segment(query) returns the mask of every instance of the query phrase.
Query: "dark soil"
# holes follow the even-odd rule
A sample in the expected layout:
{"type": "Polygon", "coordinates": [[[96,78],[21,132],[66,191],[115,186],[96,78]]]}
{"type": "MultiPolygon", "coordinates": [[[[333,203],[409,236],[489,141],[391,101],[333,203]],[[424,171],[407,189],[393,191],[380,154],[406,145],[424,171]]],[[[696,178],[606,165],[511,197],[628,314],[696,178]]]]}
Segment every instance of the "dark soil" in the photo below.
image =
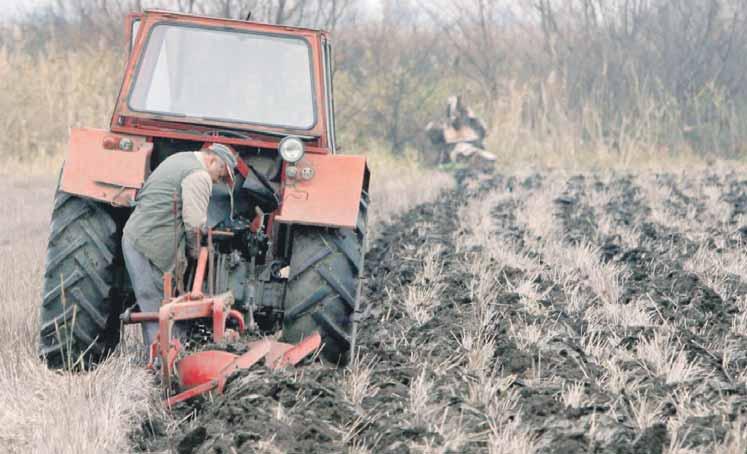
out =
{"type": "MultiPolygon", "coordinates": [[[[747,212],[747,183],[734,175],[705,175],[688,180],[669,175],[658,176],[656,183],[671,190],[672,197],[662,206],[650,206],[636,177],[624,174],[604,182],[592,175],[568,178],[563,193],[555,195],[554,215],[567,245],[591,244],[598,248],[600,261],[620,265],[626,274],[620,305],[647,300],[654,326],[595,328],[567,307],[567,289],[543,275],[536,278],[547,316],[530,313],[512,288],[526,275],[509,264],[502,264],[496,303],[502,313],[495,326],[495,361],[504,376],[515,376],[511,386],[520,399],[514,416],[522,421],[521,430],[533,436],[539,453],[662,453],[675,439],[679,447],[707,451],[724,442],[730,427],[747,409],[747,388],[738,378],[747,365],[747,337],[730,329],[739,309],[737,297],[747,283],[731,275],[732,296],[722,297],[696,273],[686,270],[685,263],[699,247],[741,248],[747,227],[738,223],[747,212]],[[632,354],[641,340],[650,339],[664,322],[674,329],[673,338],[704,371],[699,380],[689,383],[669,383],[649,371],[641,361],[629,360],[617,363],[631,379],[631,387],[616,396],[602,385],[606,366],[584,351],[584,340],[593,334],[617,340],[616,349],[632,354]],[[708,223],[707,199],[697,188],[716,185],[731,208],[727,224],[700,237],[651,220],[652,210],[664,209],[672,218],[708,223]],[[617,227],[640,231],[639,245],[627,246],[618,238],[598,234],[599,214],[590,204],[590,193],[613,190],[617,195],[603,208],[617,227]],[[535,348],[521,349],[509,333],[510,324],[533,321],[561,327],[535,348]],[[659,403],[657,420],[647,428],[636,427],[633,408],[642,394],[659,403]],[[580,407],[566,407],[559,396],[566,385],[582,383],[586,399],[580,407]],[[706,409],[685,418],[678,414],[672,395],[686,390],[694,403],[706,409]],[[677,430],[671,422],[678,418],[685,422],[677,430]],[[728,345],[732,353],[724,359],[728,345]]],[[[442,446],[449,440],[410,412],[410,386],[426,369],[411,358],[427,358],[428,364],[454,364],[428,373],[431,401],[440,403],[449,419],[457,415],[467,437],[458,452],[488,452],[485,410],[468,403],[470,377],[465,376],[458,338],[474,303],[469,284],[473,277],[465,264],[481,251],[458,249],[459,208],[490,190],[510,194],[520,189],[530,196],[544,187],[546,175],[520,179],[510,177],[461,174],[457,188],[433,203],[417,207],[381,229],[366,257],[365,299],[366,315],[359,328],[360,353],[375,360],[370,381],[375,392],[355,406],[342,393],[345,371],[319,362],[291,370],[272,372],[258,367],[235,376],[222,396],[204,397],[173,409],[174,426],[153,419],[131,435],[138,450],[189,453],[277,452],[341,452],[364,445],[371,452],[420,452],[424,446],[442,446]],[[442,297],[431,320],[419,327],[405,311],[401,301],[422,269],[417,253],[442,245],[440,259],[443,263],[442,297]]],[[[524,248],[530,233],[516,221],[522,195],[495,206],[492,213],[499,235],[524,248]]],[[[542,258],[541,252],[526,246],[528,255],[542,258]]],[[[578,283],[587,293],[583,276],[578,283]]]]}

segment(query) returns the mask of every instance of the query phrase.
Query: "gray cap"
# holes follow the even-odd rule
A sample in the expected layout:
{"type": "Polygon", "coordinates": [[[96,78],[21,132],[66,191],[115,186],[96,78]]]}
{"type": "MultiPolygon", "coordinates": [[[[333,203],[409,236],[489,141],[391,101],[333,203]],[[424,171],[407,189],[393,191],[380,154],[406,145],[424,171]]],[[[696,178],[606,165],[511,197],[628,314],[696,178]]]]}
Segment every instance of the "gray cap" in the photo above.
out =
{"type": "Polygon", "coordinates": [[[237,159],[231,149],[225,145],[218,143],[213,143],[206,149],[218,156],[226,165],[228,169],[230,180],[232,184],[234,180],[234,170],[237,164],[237,159]]]}
{"type": "MultiPolygon", "coordinates": [[[[225,145],[218,143],[213,143],[206,149],[208,150],[216,155],[226,164],[228,171],[228,180],[227,184],[232,188],[235,182],[234,171],[237,164],[237,159],[231,149],[225,145]]],[[[233,191],[229,189],[230,205],[230,211],[229,216],[231,220],[233,220],[234,204],[233,191]]]]}
{"type": "Polygon", "coordinates": [[[230,149],[225,145],[218,143],[212,143],[207,149],[214,153],[224,161],[231,171],[236,167],[237,161],[236,157],[230,149]]]}

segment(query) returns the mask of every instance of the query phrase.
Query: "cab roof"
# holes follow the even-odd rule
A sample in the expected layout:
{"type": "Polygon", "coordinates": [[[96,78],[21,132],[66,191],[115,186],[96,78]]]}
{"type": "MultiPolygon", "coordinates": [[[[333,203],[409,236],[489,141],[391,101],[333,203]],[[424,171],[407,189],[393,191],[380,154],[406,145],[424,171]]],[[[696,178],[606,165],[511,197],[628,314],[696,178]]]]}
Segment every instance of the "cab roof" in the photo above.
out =
{"type": "Polygon", "coordinates": [[[222,22],[230,24],[252,24],[270,27],[287,31],[311,32],[325,35],[329,32],[319,28],[292,26],[281,24],[271,24],[264,22],[260,22],[249,20],[234,19],[205,15],[201,15],[156,9],[145,9],[142,15],[158,15],[167,18],[198,19],[208,19],[212,21],[222,22]]]}

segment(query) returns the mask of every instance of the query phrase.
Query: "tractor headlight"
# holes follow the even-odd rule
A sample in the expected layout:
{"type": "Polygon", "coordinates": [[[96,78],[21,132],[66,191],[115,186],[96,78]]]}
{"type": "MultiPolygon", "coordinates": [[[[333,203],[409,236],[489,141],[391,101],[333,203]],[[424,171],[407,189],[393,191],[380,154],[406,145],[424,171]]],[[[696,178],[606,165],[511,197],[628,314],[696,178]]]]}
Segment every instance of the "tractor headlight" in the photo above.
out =
{"type": "Polygon", "coordinates": [[[286,137],[280,142],[279,149],[282,158],[289,163],[296,163],[304,156],[304,146],[302,141],[295,137],[286,137]]]}

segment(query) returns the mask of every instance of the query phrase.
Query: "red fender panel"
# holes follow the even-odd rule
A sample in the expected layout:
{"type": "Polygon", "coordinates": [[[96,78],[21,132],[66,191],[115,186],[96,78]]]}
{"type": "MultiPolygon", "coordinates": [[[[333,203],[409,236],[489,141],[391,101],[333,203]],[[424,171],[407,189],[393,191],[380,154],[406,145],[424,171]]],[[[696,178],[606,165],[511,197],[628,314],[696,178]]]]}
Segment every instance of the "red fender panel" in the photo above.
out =
{"type": "Polygon", "coordinates": [[[368,171],[365,157],[361,156],[308,154],[296,165],[299,175],[295,178],[284,177],[285,184],[282,195],[282,202],[279,215],[274,219],[278,222],[331,227],[355,228],[360,207],[361,191],[368,189],[368,171]],[[312,168],[313,176],[309,181],[300,177],[304,169],[312,168]]]}
{"type": "Polygon", "coordinates": [[[117,134],[105,130],[82,128],[72,128],[70,135],[70,139],[64,165],[60,189],[65,192],[127,207],[129,200],[134,199],[137,190],[142,187],[148,172],[152,147],[143,137],[117,134]],[[122,139],[129,140],[131,144],[127,150],[121,150],[119,144],[122,139]]]}

